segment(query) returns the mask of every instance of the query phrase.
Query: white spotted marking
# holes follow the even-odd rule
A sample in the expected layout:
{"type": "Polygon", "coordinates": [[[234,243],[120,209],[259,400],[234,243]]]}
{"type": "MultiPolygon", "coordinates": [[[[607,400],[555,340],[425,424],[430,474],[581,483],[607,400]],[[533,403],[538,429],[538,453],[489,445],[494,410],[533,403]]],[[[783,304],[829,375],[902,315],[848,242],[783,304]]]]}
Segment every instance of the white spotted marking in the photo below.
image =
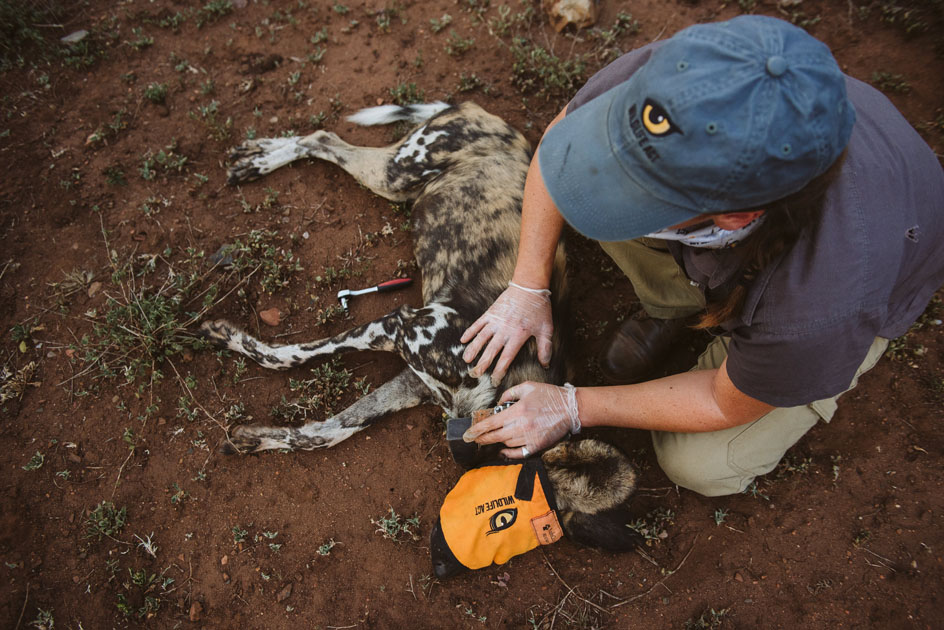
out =
{"type": "Polygon", "coordinates": [[[426,160],[429,147],[440,137],[448,135],[446,131],[441,130],[432,132],[427,132],[427,128],[423,127],[412,134],[408,139],[401,147],[394,158],[394,162],[399,163],[405,159],[410,159],[417,163],[421,163],[426,160]]]}

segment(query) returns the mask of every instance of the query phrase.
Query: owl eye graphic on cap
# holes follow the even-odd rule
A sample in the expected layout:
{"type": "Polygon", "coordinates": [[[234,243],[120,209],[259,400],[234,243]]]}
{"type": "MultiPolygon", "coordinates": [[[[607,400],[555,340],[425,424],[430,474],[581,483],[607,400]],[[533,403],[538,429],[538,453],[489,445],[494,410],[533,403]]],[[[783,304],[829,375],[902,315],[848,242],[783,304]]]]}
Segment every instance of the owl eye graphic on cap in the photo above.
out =
{"type": "Polygon", "coordinates": [[[644,104],[642,115],[642,122],[648,132],[652,135],[658,137],[662,137],[674,133],[682,133],[679,127],[674,124],[669,117],[664,108],[650,99],[647,99],[644,104]]]}

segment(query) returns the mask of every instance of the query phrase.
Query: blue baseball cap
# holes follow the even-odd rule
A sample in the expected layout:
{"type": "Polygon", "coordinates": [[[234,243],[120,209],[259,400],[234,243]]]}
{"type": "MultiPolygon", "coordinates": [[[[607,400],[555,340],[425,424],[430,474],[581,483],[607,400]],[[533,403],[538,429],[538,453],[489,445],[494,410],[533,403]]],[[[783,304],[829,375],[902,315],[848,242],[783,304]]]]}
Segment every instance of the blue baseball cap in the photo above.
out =
{"type": "Polygon", "coordinates": [[[726,22],[690,26],[663,43],[630,78],[568,114],[545,134],[538,151],[539,167],[547,189],[562,215],[579,232],[600,242],[633,239],[706,213],[731,212],[761,206],[795,193],[831,166],[848,144],[856,114],[847,97],[844,77],[827,46],[788,22],[764,16],[741,16],[726,22]]]}

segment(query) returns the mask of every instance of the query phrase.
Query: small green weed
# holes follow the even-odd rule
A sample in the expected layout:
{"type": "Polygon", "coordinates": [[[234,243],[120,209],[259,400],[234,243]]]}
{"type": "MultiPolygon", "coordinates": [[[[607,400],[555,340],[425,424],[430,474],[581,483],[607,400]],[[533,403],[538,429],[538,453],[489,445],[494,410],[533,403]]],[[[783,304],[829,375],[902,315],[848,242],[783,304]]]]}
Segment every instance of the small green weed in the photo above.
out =
{"type": "Polygon", "coordinates": [[[648,513],[645,518],[639,519],[631,523],[626,524],[627,527],[633,530],[643,537],[647,545],[651,545],[660,541],[668,537],[667,527],[674,524],[675,515],[673,511],[663,508],[658,508],[648,513]]]}
{"type": "Polygon", "coordinates": [[[388,515],[375,519],[370,520],[377,528],[376,532],[382,534],[384,538],[400,543],[409,540],[415,541],[419,540],[418,527],[419,529],[419,517],[415,515],[409,518],[404,519],[399,515],[390,506],[388,515]]]}
{"type": "Polygon", "coordinates": [[[762,489],[758,485],[758,484],[755,480],[741,493],[749,495],[755,498],[759,498],[764,500],[769,501],[770,499],[769,495],[762,489]]]}
{"type": "Polygon", "coordinates": [[[231,117],[222,118],[219,108],[219,102],[214,100],[205,106],[199,106],[195,112],[190,112],[190,117],[204,125],[210,138],[219,142],[223,142],[229,138],[233,127],[233,121],[231,117]]]}
{"type": "Polygon", "coordinates": [[[149,83],[144,90],[144,97],[149,101],[156,104],[161,104],[165,103],[168,90],[168,86],[163,83],[149,83]]]}
{"type": "Polygon", "coordinates": [[[142,165],[139,169],[142,178],[146,180],[153,180],[157,173],[157,167],[165,174],[175,173],[181,173],[189,159],[188,157],[177,153],[177,144],[176,139],[172,139],[171,144],[158,151],[155,155],[150,149],[142,157],[142,165]]]}
{"type": "Polygon", "coordinates": [[[445,52],[449,55],[455,57],[461,56],[470,49],[471,49],[475,42],[474,38],[465,39],[458,35],[455,30],[451,30],[444,48],[445,52]]]}
{"type": "Polygon", "coordinates": [[[108,501],[103,501],[91,511],[85,521],[85,538],[89,539],[94,538],[99,541],[105,536],[112,538],[120,533],[127,521],[127,507],[117,509],[114,504],[108,501]]]}
{"type": "Polygon", "coordinates": [[[708,630],[722,627],[725,618],[731,609],[725,608],[717,610],[711,607],[700,615],[698,619],[690,619],[685,622],[684,627],[685,630],[708,630]]]}
{"type": "Polygon", "coordinates": [[[27,464],[21,467],[23,470],[28,472],[33,471],[40,469],[44,465],[45,459],[44,455],[40,451],[36,451],[27,464]]]}
{"type": "Polygon", "coordinates": [[[107,183],[114,186],[127,186],[127,181],[124,172],[120,165],[111,165],[104,169],[103,174],[107,183]]]}
{"type": "Polygon", "coordinates": [[[176,507],[180,507],[183,503],[190,495],[185,490],[181,489],[178,483],[174,482],[172,486],[169,490],[170,494],[170,503],[176,507]]]}
{"type": "Polygon", "coordinates": [[[854,547],[859,548],[863,546],[869,542],[872,538],[872,534],[869,530],[863,529],[857,532],[853,539],[853,543],[854,547]]]}
{"type": "Polygon", "coordinates": [[[299,260],[291,251],[274,245],[273,241],[277,236],[275,232],[264,230],[252,230],[244,241],[239,240],[223,249],[223,256],[232,256],[232,265],[236,272],[244,276],[258,274],[259,286],[267,293],[271,294],[287,286],[295,272],[303,270],[299,260]]]}
{"type": "Polygon", "coordinates": [[[36,630],[53,630],[55,622],[52,609],[47,610],[43,609],[38,609],[37,616],[29,625],[36,630]]]}
{"type": "Polygon", "coordinates": [[[911,92],[911,86],[902,74],[893,74],[886,72],[873,72],[870,78],[870,82],[883,92],[895,94],[905,94],[911,92]]]}
{"type": "Polygon", "coordinates": [[[211,0],[196,12],[196,23],[198,28],[202,28],[205,25],[214,22],[224,16],[227,15],[233,11],[233,6],[230,0],[211,0]]]}
{"type": "Polygon", "coordinates": [[[424,102],[425,95],[423,90],[418,88],[416,84],[412,83],[400,83],[389,91],[391,97],[395,103],[402,106],[424,102]]]}
{"type": "Polygon", "coordinates": [[[776,478],[783,478],[798,475],[804,475],[809,474],[813,466],[813,461],[810,457],[805,458],[792,455],[786,455],[778,465],[776,472],[776,478]]]}
{"type": "Polygon", "coordinates": [[[130,47],[137,51],[140,51],[153,45],[154,43],[154,39],[144,33],[142,28],[138,27],[131,28],[134,39],[124,42],[130,47]]]}
{"type": "Polygon", "coordinates": [[[327,541],[318,547],[317,552],[320,556],[328,556],[337,544],[333,538],[327,541]]]}
{"type": "Polygon", "coordinates": [[[448,26],[452,22],[452,18],[449,14],[445,14],[439,18],[432,18],[429,20],[430,28],[433,33],[438,33],[448,26]]]}
{"type": "Polygon", "coordinates": [[[941,2],[934,0],[930,1],[912,0],[900,0],[896,2],[884,2],[880,3],[881,21],[901,29],[907,36],[927,31],[930,27],[929,20],[933,20],[933,12],[936,7],[939,12],[941,2]]]}
{"type": "Polygon", "coordinates": [[[456,89],[460,92],[468,92],[480,89],[483,94],[489,95],[492,90],[491,84],[484,82],[475,73],[468,75],[462,73],[460,75],[459,82],[456,89]]]}
{"type": "Polygon", "coordinates": [[[720,508],[715,510],[714,515],[714,521],[717,527],[718,526],[722,525],[725,521],[729,513],[727,509],[720,508]]]}
{"type": "Polygon", "coordinates": [[[248,535],[248,531],[242,528],[238,525],[234,525],[231,529],[234,545],[237,545],[242,542],[246,541],[248,535]]]}
{"type": "Polygon", "coordinates": [[[340,404],[352,388],[364,395],[370,390],[364,378],[355,379],[353,373],[344,367],[340,359],[336,358],[311,370],[312,378],[300,380],[290,378],[289,389],[299,397],[290,402],[283,396],[281,401],[272,411],[272,415],[290,422],[307,419],[310,413],[323,412],[327,416],[333,415],[340,404]]]}
{"type": "Polygon", "coordinates": [[[583,76],[587,63],[579,56],[572,59],[561,59],[549,51],[521,37],[514,37],[510,50],[513,56],[512,83],[524,94],[534,94],[547,97],[572,94],[575,90],[578,82],[583,76]]]}

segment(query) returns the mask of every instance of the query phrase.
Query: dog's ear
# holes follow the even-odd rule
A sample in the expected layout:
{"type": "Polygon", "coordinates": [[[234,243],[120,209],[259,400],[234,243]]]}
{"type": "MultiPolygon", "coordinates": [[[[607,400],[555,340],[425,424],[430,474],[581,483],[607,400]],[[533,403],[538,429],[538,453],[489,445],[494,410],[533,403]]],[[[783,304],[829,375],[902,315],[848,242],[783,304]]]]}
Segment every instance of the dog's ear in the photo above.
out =
{"type": "Polygon", "coordinates": [[[644,543],[644,538],[627,525],[634,520],[627,506],[622,506],[594,514],[582,512],[571,512],[565,513],[561,523],[567,537],[577,543],[611,552],[623,552],[630,551],[644,543]]]}
{"type": "Polygon", "coordinates": [[[639,534],[627,526],[633,520],[629,508],[630,499],[636,490],[638,475],[628,458],[614,446],[592,439],[564,442],[545,452],[542,456],[555,497],[563,529],[568,538],[579,543],[612,551],[626,551],[635,548],[641,541],[639,534]]]}

